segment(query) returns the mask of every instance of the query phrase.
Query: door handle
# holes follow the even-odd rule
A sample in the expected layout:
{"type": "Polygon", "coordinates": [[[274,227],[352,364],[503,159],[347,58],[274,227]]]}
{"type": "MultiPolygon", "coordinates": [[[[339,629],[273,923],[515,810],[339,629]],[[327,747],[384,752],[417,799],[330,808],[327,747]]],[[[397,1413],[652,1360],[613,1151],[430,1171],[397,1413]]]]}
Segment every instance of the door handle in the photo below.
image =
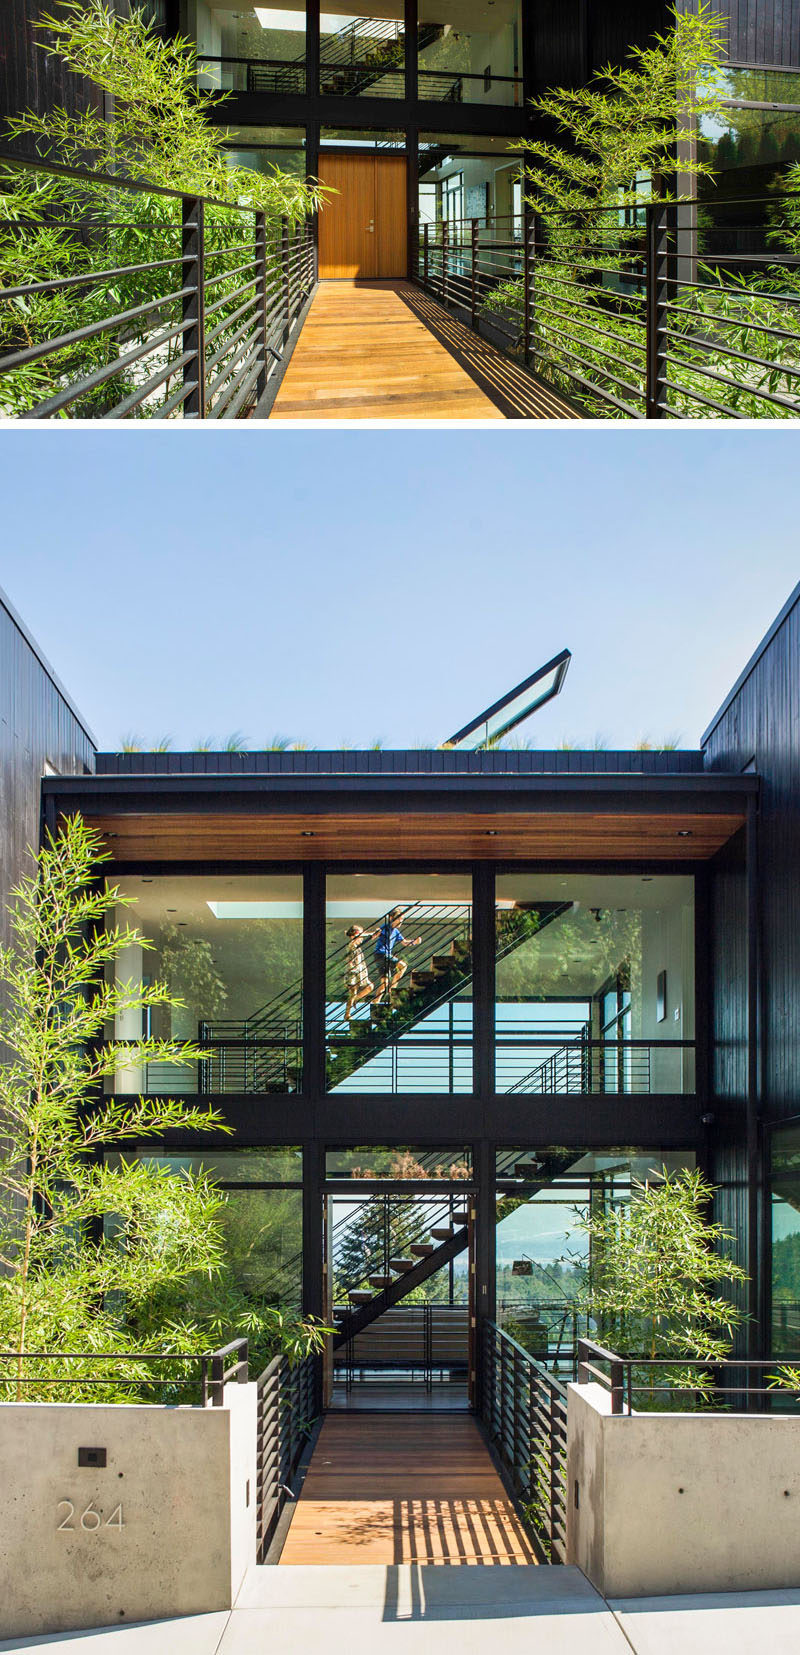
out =
{"type": "Polygon", "coordinates": [[[367,233],[374,233],[374,221],[371,221],[367,227],[367,233]]]}

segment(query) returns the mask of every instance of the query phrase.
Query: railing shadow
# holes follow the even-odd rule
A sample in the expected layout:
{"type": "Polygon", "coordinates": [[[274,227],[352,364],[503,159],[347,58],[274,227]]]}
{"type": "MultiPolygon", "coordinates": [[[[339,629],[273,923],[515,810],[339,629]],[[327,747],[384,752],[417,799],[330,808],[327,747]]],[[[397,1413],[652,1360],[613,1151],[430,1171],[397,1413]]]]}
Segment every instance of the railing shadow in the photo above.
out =
{"type": "Polygon", "coordinates": [[[529,372],[501,354],[491,343],[473,332],[445,310],[423,290],[405,284],[398,287],[399,297],[478,385],[508,419],[579,420],[582,416],[551,389],[534,379],[529,372]]]}

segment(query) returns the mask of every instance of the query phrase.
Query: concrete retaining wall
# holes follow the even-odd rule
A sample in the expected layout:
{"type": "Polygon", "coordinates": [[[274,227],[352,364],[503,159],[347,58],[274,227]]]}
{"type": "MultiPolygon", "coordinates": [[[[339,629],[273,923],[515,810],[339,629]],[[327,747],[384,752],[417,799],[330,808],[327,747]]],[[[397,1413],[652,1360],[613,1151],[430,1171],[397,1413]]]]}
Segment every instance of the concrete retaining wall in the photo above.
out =
{"type": "Polygon", "coordinates": [[[256,1559],[256,1386],[226,1386],[224,1407],[203,1409],[116,1405],[0,1404],[0,1637],[12,1637],[229,1609],[247,1566],[256,1559]],[[79,1465],[79,1449],[105,1449],[106,1466],[79,1465]]]}
{"type": "Polygon", "coordinates": [[[600,1592],[609,1597],[800,1587],[800,1418],[773,1416],[651,1414],[611,1416],[609,1394],[599,1385],[568,1386],[567,1523],[567,1561],[578,1565],[600,1592]]]}

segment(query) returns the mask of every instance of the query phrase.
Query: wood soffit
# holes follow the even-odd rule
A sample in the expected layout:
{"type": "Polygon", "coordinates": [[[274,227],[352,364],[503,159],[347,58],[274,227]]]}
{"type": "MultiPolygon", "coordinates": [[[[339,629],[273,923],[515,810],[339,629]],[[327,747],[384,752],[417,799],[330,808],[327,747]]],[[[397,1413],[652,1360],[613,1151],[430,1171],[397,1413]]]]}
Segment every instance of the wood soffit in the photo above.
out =
{"type": "Polygon", "coordinates": [[[368,812],[304,810],[300,812],[208,810],[93,811],[82,806],[87,821],[103,834],[116,861],[295,861],[487,860],[610,861],[633,860],[694,862],[712,857],[746,821],[742,802],[719,801],[716,808],[638,809],[553,810],[541,808],[439,812],[404,809],[397,800],[393,808],[368,812]]]}

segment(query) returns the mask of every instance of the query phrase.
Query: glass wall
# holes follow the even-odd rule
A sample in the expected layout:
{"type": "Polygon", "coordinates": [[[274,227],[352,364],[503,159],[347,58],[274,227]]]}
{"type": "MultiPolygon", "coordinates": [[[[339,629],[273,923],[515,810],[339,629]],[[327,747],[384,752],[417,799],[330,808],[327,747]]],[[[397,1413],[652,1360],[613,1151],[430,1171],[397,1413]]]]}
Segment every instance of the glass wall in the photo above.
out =
{"type": "Polygon", "coordinates": [[[522,103],[521,62],[521,9],[519,0],[419,0],[418,25],[418,78],[420,100],[500,105],[518,105],[522,103]]]}
{"type": "MultiPolygon", "coordinates": [[[[510,149],[511,141],[503,138],[429,133],[420,133],[419,144],[420,163],[419,216],[420,225],[476,219],[483,225],[488,217],[495,216],[507,220],[512,236],[521,235],[522,215],[522,195],[519,155],[510,149]]],[[[503,228],[503,240],[510,239],[503,228]]]]}
{"type": "Polygon", "coordinates": [[[187,0],[187,33],[197,44],[199,86],[204,89],[242,91],[269,94],[304,93],[306,89],[305,61],[306,41],[306,0],[290,0],[281,10],[244,4],[239,0],[187,0]]]}
{"type": "Polygon", "coordinates": [[[117,909],[117,923],[134,925],[154,946],[149,950],[133,941],[117,961],[117,980],[137,984],[163,981],[182,1006],[153,1008],[142,1027],[142,1013],[122,1013],[117,1021],[116,1037],[135,1040],[148,1033],[164,1039],[199,1041],[209,1055],[198,1067],[150,1064],[146,1071],[130,1068],[117,1077],[117,1091],[285,1092],[300,1088],[302,1052],[302,876],[200,876],[128,877],[118,882],[122,892],[135,898],[133,909],[117,909]]]}
{"type": "Polygon", "coordinates": [[[514,874],[498,877],[496,889],[496,1082],[498,1091],[543,1094],[574,1092],[682,1093],[694,1091],[694,920],[693,881],[690,877],[514,874]]]}
{"type": "Polygon", "coordinates": [[[613,1148],[600,1150],[511,1148],[496,1152],[498,1218],[496,1235],[497,1322],[536,1356],[563,1371],[572,1372],[577,1337],[598,1334],[581,1303],[590,1264],[590,1240],[582,1226],[593,1211],[605,1210],[636,1197],[636,1185],[696,1163],[691,1152],[613,1148]]]}
{"type": "Polygon", "coordinates": [[[306,135],[304,127],[248,127],[230,128],[224,152],[229,156],[232,165],[251,168],[267,175],[276,169],[302,179],[306,176],[306,135]]]}
{"type": "Polygon", "coordinates": [[[410,874],[384,876],[369,874],[330,877],[327,890],[326,962],[326,1032],[328,1089],[340,1092],[467,1092],[472,1090],[472,920],[471,881],[468,875],[410,874]]]}
{"type": "MultiPolygon", "coordinates": [[[[175,1153],[142,1145],[136,1151],[137,1157],[175,1174],[204,1170],[225,1196],[220,1218],[226,1245],[226,1264],[236,1286],[255,1307],[263,1303],[300,1310],[302,1294],[302,1159],[299,1147],[215,1150],[192,1153],[175,1153]]],[[[201,1311],[205,1288],[203,1283],[186,1285],[185,1293],[198,1296],[197,1310],[201,1311]]],[[[108,1155],[107,1164],[116,1165],[120,1156],[108,1155]]]]}
{"type": "Polygon", "coordinates": [[[341,14],[320,13],[320,91],[323,95],[383,98],[403,98],[405,94],[405,45],[404,6],[401,0],[384,0],[380,11],[373,10],[372,15],[355,17],[341,14]]]}
{"type": "Polygon", "coordinates": [[[772,1133],[771,1201],[772,1274],[771,1279],[772,1313],[771,1347],[772,1352],[797,1354],[800,1350],[800,1127],[795,1125],[772,1133]]]}

